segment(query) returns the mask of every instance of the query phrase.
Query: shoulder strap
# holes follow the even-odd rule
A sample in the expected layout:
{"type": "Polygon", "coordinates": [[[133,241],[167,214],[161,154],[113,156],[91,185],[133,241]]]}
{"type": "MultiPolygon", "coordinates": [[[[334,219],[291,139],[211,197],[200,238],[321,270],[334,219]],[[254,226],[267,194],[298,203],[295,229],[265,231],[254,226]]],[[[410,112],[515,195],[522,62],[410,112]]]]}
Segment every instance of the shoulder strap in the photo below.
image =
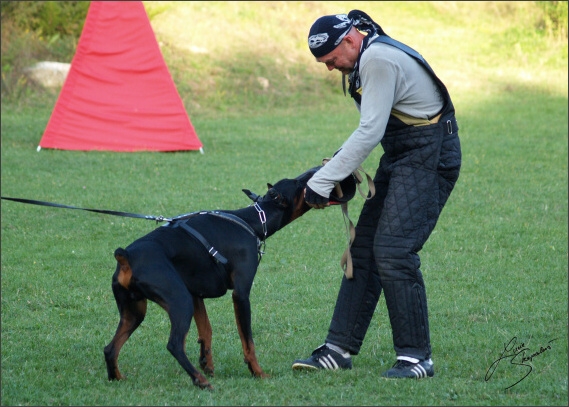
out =
{"type": "Polygon", "coordinates": [[[379,42],[390,45],[399,49],[403,51],[409,55],[414,58],[424,66],[439,86],[446,96],[448,96],[448,91],[446,87],[443,82],[439,79],[432,68],[419,52],[410,47],[405,44],[398,41],[386,35],[378,35],[370,44],[375,42],[379,42]]]}

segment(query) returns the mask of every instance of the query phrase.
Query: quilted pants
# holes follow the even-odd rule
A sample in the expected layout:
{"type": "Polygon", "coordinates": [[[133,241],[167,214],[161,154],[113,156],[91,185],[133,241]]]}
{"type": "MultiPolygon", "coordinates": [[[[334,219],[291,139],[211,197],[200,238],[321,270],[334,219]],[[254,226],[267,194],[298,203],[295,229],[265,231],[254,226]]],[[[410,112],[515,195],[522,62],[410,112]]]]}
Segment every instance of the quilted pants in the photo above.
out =
{"type": "Polygon", "coordinates": [[[383,153],[374,180],[377,194],[370,200],[365,202],[356,226],[356,236],[351,248],[354,273],[354,279],[343,278],[326,341],[344,348],[352,354],[358,354],[382,291],[385,297],[392,330],[394,348],[397,356],[410,356],[421,360],[430,358],[431,350],[425,286],[420,268],[419,252],[435,227],[438,218],[458,178],[461,164],[461,152],[456,121],[452,113],[442,117],[439,123],[426,126],[410,127],[388,132],[382,140],[383,153]]]}

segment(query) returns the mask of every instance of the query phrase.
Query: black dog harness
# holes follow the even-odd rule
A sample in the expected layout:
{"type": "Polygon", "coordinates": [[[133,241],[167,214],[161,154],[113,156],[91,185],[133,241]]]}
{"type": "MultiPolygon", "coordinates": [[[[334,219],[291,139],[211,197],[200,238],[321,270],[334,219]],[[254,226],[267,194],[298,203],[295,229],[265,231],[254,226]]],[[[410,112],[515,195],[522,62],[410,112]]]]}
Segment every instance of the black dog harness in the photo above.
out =
{"type": "Polygon", "coordinates": [[[264,253],[261,248],[265,243],[265,239],[267,235],[266,215],[262,208],[255,202],[254,206],[258,213],[263,228],[264,236],[263,240],[259,239],[255,232],[250,225],[240,218],[232,214],[218,211],[201,211],[185,214],[172,218],[172,221],[162,225],[165,227],[180,227],[190,235],[194,237],[201,242],[211,256],[219,263],[223,265],[227,264],[227,259],[206,240],[203,235],[183,221],[195,216],[202,215],[213,215],[231,222],[240,226],[257,239],[257,245],[259,256],[259,263],[264,253]]]}

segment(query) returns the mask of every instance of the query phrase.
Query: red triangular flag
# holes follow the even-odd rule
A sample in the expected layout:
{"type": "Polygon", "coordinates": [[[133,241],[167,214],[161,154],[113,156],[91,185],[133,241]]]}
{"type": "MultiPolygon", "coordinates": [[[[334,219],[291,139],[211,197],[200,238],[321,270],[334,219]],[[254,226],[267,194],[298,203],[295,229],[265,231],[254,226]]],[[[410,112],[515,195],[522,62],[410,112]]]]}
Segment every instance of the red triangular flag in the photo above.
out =
{"type": "Polygon", "coordinates": [[[90,5],[83,30],[68,74],[38,148],[49,148],[69,150],[156,151],[201,150],[202,145],[190,121],[162,55],[142,2],[123,1],[111,2],[92,1],[90,5]]]}

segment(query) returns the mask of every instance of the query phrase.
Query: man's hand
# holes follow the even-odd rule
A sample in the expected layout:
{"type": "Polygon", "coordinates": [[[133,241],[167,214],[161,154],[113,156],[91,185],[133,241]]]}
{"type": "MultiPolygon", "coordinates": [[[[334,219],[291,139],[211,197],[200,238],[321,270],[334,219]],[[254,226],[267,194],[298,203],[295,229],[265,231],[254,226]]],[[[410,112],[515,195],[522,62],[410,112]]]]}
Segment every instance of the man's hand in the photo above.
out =
{"type": "Polygon", "coordinates": [[[306,186],[304,193],[304,198],[307,204],[312,208],[318,209],[322,209],[330,205],[328,197],[324,197],[313,191],[310,187],[306,186]]]}

